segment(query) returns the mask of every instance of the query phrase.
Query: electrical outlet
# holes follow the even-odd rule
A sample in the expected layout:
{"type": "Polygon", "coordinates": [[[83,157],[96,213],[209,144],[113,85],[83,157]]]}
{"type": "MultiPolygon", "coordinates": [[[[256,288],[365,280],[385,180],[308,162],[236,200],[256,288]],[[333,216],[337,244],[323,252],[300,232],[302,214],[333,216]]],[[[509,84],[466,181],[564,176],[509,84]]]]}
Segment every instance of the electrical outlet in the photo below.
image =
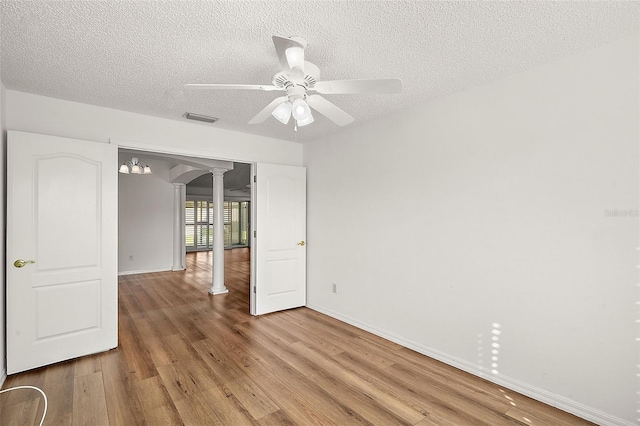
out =
{"type": "Polygon", "coordinates": [[[133,255],[130,255],[129,257],[129,261],[133,261],[134,259],[133,255]]]}
{"type": "Polygon", "coordinates": [[[336,283],[332,283],[332,291],[333,293],[337,293],[337,285],[336,283]]]}

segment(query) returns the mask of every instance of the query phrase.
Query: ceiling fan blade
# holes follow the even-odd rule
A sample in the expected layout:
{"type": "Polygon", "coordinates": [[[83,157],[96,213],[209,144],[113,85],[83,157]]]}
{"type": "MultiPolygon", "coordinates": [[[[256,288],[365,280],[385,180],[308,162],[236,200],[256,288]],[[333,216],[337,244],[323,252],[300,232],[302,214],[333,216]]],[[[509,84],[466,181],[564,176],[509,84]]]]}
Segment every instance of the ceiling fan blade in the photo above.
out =
{"type": "Polygon", "coordinates": [[[274,91],[275,90],[285,90],[276,86],[270,85],[260,85],[238,84],[185,84],[184,87],[188,89],[226,89],[249,90],[274,91]]]}
{"type": "Polygon", "coordinates": [[[307,102],[310,107],[314,109],[340,126],[344,126],[353,122],[354,118],[338,107],[334,104],[319,95],[311,95],[307,97],[307,102]]]}
{"type": "Polygon", "coordinates": [[[272,38],[281,66],[283,70],[291,70],[300,69],[300,71],[304,72],[304,49],[308,43],[303,38],[297,37],[289,37],[273,36],[272,38]],[[296,47],[302,49],[297,51],[298,55],[294,55],[287,58],[286,50],[291,47],[296,47]]]}
{"type": "Polygon", "coordinates": [[[401,93],[402,89],[402,81],[399,79],[356,79],[352,80],[342,80],[324,81],[316,82],[313,89],[319,93],[324,94],[384,94],[401,93]]]}
{"type": "Polygon", "coordinates": [[[288,96],[281,96],[283,97],[276,98],[248,122],[248,124],[258,124],[264,122],[271,114],[276,107],[283,102],[288,100],[288,96]]]}

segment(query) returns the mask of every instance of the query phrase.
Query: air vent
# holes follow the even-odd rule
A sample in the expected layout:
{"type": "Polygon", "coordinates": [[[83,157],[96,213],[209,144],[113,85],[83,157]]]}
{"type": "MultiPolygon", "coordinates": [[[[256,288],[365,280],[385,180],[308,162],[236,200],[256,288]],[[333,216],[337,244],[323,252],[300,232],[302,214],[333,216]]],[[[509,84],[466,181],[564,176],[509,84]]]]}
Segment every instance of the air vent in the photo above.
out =
{"type": "Polygon", "coordinates": [[[209,123],[214,123],[219,119],[214,117],[197,114],[187,112],[182,116],[188,119],[193,120],[209,123]]]}

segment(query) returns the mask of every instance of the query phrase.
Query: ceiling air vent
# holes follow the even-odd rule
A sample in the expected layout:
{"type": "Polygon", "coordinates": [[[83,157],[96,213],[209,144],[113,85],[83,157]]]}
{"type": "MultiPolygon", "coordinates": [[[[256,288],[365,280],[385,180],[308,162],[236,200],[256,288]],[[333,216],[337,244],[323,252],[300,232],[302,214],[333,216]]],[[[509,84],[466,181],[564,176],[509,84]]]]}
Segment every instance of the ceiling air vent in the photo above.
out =
{"type": "Polygon", "coordinates": [[[193,120],[209,123],[214,123],[219,119],[214,117],[197,114],[187,112],[182,116],[188,119],[193,120]]]}

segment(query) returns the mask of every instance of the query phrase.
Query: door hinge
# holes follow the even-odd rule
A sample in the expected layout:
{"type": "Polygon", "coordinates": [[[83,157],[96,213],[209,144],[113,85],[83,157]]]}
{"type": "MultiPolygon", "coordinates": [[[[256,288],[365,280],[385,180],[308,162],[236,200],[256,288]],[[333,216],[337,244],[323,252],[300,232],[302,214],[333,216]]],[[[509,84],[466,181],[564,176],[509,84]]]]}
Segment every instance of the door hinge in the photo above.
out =
{"type": "Polygon", "coordinates": [[[257,181],[257,177],[255,174],[253,178],[254,183],[258,182],[257,181]]]}
{"type": "Polygon", "coordinates": [[[257,237],[257,231],[254,230],[253,233],[254,238],[257,237]]]}
{"type": "Polygon", "coordinates": [[[254,295],[256,292],[256,286],[254,286],[253,289],[254,295]]]}

